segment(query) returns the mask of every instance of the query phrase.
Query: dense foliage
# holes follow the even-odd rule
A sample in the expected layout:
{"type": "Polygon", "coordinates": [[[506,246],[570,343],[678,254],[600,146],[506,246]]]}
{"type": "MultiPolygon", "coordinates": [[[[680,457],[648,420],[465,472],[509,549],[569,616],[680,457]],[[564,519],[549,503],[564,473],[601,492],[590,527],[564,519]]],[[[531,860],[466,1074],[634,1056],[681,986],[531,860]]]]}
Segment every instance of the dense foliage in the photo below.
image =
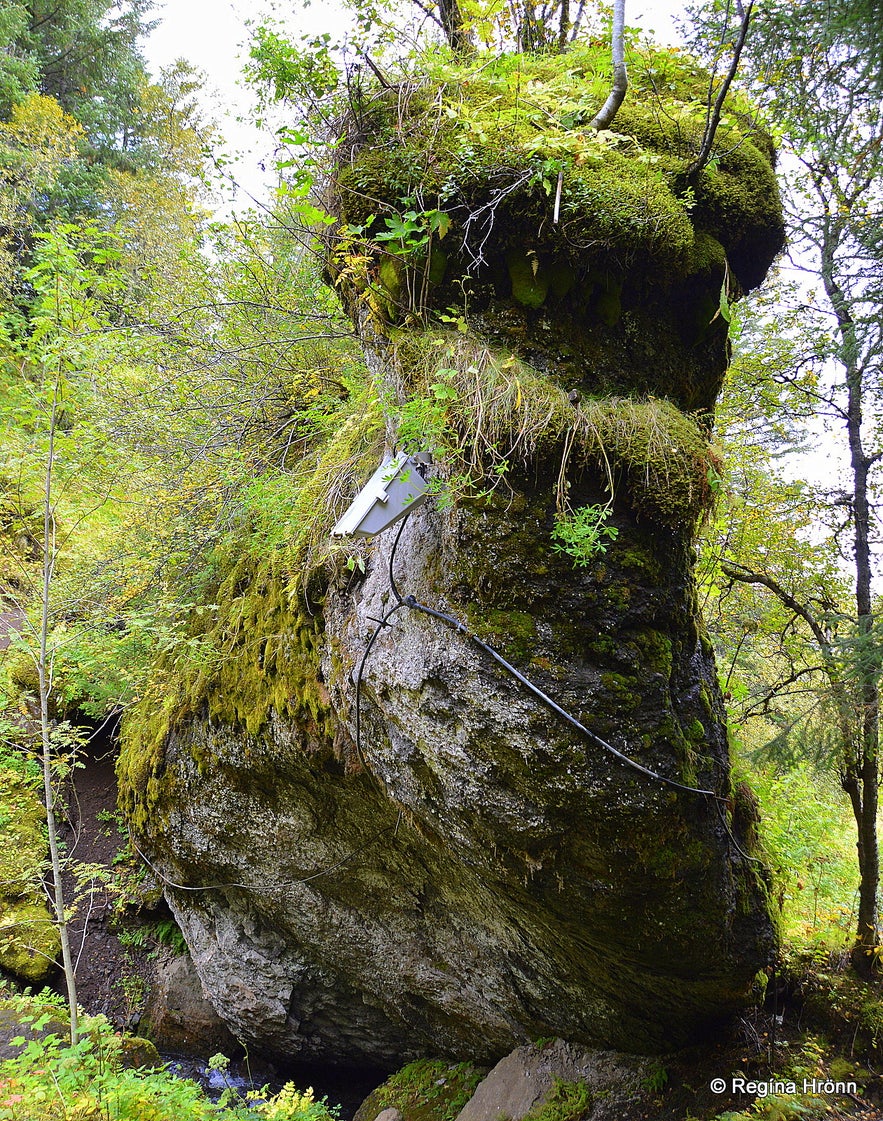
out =
{"type": "MultiPolygon", "coordinates": [[[[180,1077],[158,1062],[159,1056],[145,1040],[126,1039],[113,1031],[104,1016],[91,1017],[84,1021],[82,1038],[74,1047],[69,1045],[57,1034],[64,1029],[64,1013],[59,1010],[52,993],[35,998],[6,994],[1,1005],[6,1026],[12,1017],[21,1027],[18,1055],[0,1062],[0,1118],[4,1121],[66,1121],[73,1117],[100,1117],[106,1121],[244,1121],[248,1118],[270,1121],[334,1121],[338,1113],[323,1100],[317,1100],[310,1088],[300,1092],[291,1082],[275,1092],[264,1086],[241,1092],[230,1085],[215,1103],[196,1082],[180,1077]]],[[[216,1055],[209,1061],[209,1069],[224,1073],[229,1065],[224,1055],[216,1055]]]]}
{"type": "MultiPolygon", "coordinates": [[[[357,348],[334,291],[317,273],[317,240],[327,222],[311,189],[317,156],[300,133],[287,133],[294,159],[282,161],[283,186],[268,215],[210,224],[201,187],[206,129],[195,108],[196,76],[182,67],[151,82],[138,51],[150,3],[7,3],[0,17],[0,198],[0,390],[7,429],[0,455],[0,605],[30,620],[5,656],[0,864],[21,857],[1,906],[25,934],[0,946],[0,963],[27,979],[37,953],[57,953],[36,888],[45,846],[32,773],[22,764],[35,742],[34,665],[42,557],[49,549],[48,629],[53,719],[97,720],[130,708],[151,714],[145,768],[174,711],[203,704],[212,686],[218,715],[252,721],[293,702],[275,674],[288,650],[268,642],[260,686],[242,674],[240,659],[257,613],[277,612],[308,645],[314,638],[303,621],[310,571],[322,562],[361,565],[360,553],[330,544],[326,531],[383,444],[383,409],[398,410],[404,433],[449,451],[448,501],[459,501],[496,486],[529,443],[575,432],[581,454],[614,447],[619,469],[641,479],[646,510],[665,524],[697,523],[718,499],[703,590],[730,708],[739,767],[762,801],[761,831],[789,939],[822,951],[844,945],[857,922],[850,813],[837,794],[878,764],[875,730],[854,716],[873,707],[881,660],[875,598],[857,606],[850,572],[858,507],[855,490],[810,484],[781,469],[781,452],[819,415],[846,422],[861,386],[868,475],[868,564],[874,573],[881,285],[879,108],[855,80],[880,42],[872,3],[843,6],[867,36],[864,54],[843,58],[843,40],[796,29],[786,6],[772,5],[750,76],[761,96],[765,61],[792,36],[800,50],[779,52],[768,116],[803,161],[790,193],[792,238],[821,262],[819,293],[772,288],[733,324],[736,360],[719,428],[728,471],[696,427],[660,400],[633,402],[627,426],[587,403],[585,431],[576,433],[565,394],[536,389],[541,375],[523,360],[470,349],[462,337],[471,310],[467,290],[445,276],[449,208],[482,205],[457,178],[466,148],[487,174],[474,190],[486,192],[513,143],[528,169],[518,218],[549,199],[564,168],[570,177],[563,215],[597,217],[596,194],[617,193],[623,211],[621,227],[570,226],[577,239],[633,252],[636,229],[659,277],[713,274],[715,303],[702,314],[731,318],[720,247],[738,252],[740,204],[730,173],[769,179],[765,138],[754,139],[738,99],[720,134],[726,151],[693,185],[682,174],[701,131],[705,73],[672,53],[632,48],[635,82],[669,87],[679,109],[650,119],[624,108],[615,134],[583,139],[587,104],[602,99],[608,79],[597,44],[576,45],[565,67],[556,58],[455,59],[436,50],[403,63],[432,77],[408,93],[425,104],[414,117],[395,208],[377,209],[390,175],[366,154],[352,165],[336,277],[363,285],[366,306],[388,324],[430,310],[415,297],[414,276],[451,286],[427,320],[414,366],[420,376],[405,404],[384,401],[357,348]],[[426,125],[442,96],[455,96],[469,128],[456,131],[443,115],[428,142],[426,125]],[[697,209],[709,215],[709,239],[696,243],[687,217],[697,209]],[[471,456],[477,414],[486,425],[487,455],[471,456]],[[534,86],[530,104],[511,98],[515,77],[534,86]],[[53,479],[50,523],[43,518],[49,462],[53,479]],[[378,245],[385,250],[385,272],[368,275],[378,245]],[[442,274],[430,278],[430,241],[442,274]],[[272,577],[278,602],[263,595],[272,577]]],[[[119,1069],[88,1033],[73,1053],[51,1038],[0,1069],[0,1117],[25,1118],[22,1105],[60,1085],[84,1111],[114,1101],[117,1118],[246,1116],[241,1102],[218,1114],[185,1082],[119,1069]]],[[[309,98],[330,114],[340,73],[326,42],[303,54],[267,28],[256,33],[252,76],[302,108],[309,98]]],[[[458,19],[441,3],[437,20],[456,53],[482,45],[556,46],[575,32],[564,4],[556,6],[553,34],[532,8],[520,23],[463,2],[458,19]]],[[[502,249],[525,306],[538,308],[560,278],[512,243],[502,249]]],[[[599,515],[559,523],[558,541],[578,561],[608,533],[599,515]]],[[[249,1116],[322,1119],[324,1107],[292,1091],[253,1105],[249,1116]]],[[[380,140],[399,126],[398,101],[387,96],[371,108],[380,140]]],[[[619,293],[606,276],[598,280],[596,314],[615,315],[619,293]]],[[[296,702],[319,721],[322,699],[305,686],[296,702]]],[[[57,739],[59,781],[77,750],[57,739]]]]}

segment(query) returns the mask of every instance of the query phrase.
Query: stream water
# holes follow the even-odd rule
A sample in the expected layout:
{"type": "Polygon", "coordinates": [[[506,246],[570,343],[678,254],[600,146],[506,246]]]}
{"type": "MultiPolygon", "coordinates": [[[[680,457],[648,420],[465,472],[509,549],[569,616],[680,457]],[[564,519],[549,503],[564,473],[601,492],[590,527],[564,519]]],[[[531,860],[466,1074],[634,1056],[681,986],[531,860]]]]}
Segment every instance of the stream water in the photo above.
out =
{"type": "Polygon", "coordinates": [[[317,1101],[326,1098],[329,1105],[338,1107],[342,1121],[350,1121],[358,1107],[371,1091],[384,1080],[389,1072],[383,1071],[320,1066],[309,1064],[294,1064],[283,1069],[260,1062],[231,1062],[229,1069],[225,1071],[210,1070],[205,1059],[177,1056],[162,1056],[169,1063],[169,1069],[183,1078],[189,1078],[199,1083],[210,1097],[217,1100],[226,1089],[232,1088],[244,1096],[248,1091],[268,1086],[271,1092],[277,1091],[287,1082],[292,1082],[301,1090],[312,1088],[317,1101]]]}

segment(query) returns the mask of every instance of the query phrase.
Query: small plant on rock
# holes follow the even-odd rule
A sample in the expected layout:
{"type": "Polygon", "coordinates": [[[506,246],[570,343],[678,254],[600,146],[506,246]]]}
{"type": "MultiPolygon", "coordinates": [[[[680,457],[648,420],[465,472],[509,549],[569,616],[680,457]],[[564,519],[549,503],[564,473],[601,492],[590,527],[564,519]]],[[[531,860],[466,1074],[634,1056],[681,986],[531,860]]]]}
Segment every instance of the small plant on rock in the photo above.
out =
{"type": "Polygon", "coordinates": [[[591,505],[579,507],[575,510],[561,512],[556,515],[555,524],[552,534],[554,551],[564,553],[572,558],[575,567],[585,567],[597,556],[605,553],[609,543],[618,537],[618,528],[604,524],[612,512],[609,504],[605,506],[591,505]]]}

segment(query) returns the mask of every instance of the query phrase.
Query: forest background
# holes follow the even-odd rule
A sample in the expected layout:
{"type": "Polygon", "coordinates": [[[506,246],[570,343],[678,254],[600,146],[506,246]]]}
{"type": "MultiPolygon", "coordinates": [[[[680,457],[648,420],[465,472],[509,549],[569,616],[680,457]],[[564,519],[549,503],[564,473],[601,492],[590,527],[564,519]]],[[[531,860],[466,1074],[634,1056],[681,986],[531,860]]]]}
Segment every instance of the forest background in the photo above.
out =
{"type": "MultiPolygon", "coordinates": [[[[50,810],[90,734],[134,707],[157,684],[151,675],[158,656],[184,674],[209,673],[216,651],[193,634],[192,620],[215,611],[211,589],[233,553],[272,554],[288,568],[323,561],[360,566],[360,550],[327,541],[333,508],[348,497],[334,488],[317,524],[315,497],[305,486],[323,438],[375,392],[348,320],[322,276],[318,236],[329,223],[316,193],[324,132],[348,73],[372,65],[432,68],[447,57],[440,21],[382,4],[355,3],[347,43],[318,31],[291,42],[272,18],[255,25],[245,76],[260,118],[274,128],[273,198],[231,218],[217,201],[235,176],[216,125],[199,106],[204,77],[179,61],[150,78],[141,52],[154,13],[148,0],[64,0],[6,4],[0,17],[0,158],[0,383],[4,432],[0,461],[0,607],[10,640],[2,663],[2,820],[30,822],[28,835],[9,832],[2,858],[11,892],[0,964],[21,976],[25,946],[53,959],[65,924],[44,916],[45,828],[33,810],[38,786],[50,810]]],[[[883,255],[880,186],[880,54],[873,3],[832,5],[824,20],[773,0],[755,11],[738,75],[779,144],[792,259],[757,293],[737,303],[726,287],[717,313],[729,321],[734,358],[714,429],[725,467],[713,481],[718,503],[700,541],[699,590],[729,708],[735,771],[760,800],[760,829],[782,915],[786,952],[873,968],[879,953],[877,830],[880,647],[877,492],[883,255]],[[822,477],[798,451],[828,448],[832,470],[822,477]]],[[[688,19],[690,46],[722,80],[745,18],[742,7],[711,3],[688,19]]],[[[453,403],[439,395],[409,403],[402,421],[454,443],[453,403]]],[[[462,4],[476,38],[511,48],[512,29],[494,5],[462,4]]],[[[610,36],[610,12],[585,11],[585,35],[610,36]]],[[[422,233],[417,212],[411,229],[390,227],[392,251],[422,233]]],[[[75,904],[54,896],[49,906],[62,921],[75,904]]],[[[637,29],[628,30],[629,52],[647,50],[637,29]]]]}

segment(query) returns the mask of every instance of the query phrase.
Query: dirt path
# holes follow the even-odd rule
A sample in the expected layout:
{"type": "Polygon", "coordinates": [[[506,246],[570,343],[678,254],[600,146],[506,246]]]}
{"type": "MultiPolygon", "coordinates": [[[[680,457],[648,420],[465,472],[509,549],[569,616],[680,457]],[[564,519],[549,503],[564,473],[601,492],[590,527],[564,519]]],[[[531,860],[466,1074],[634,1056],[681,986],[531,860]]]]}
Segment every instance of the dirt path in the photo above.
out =
{"type": "Polygon", "coordinates": [[[13,638],[21,632],[25,623],[25,613],[18,608],[6,606],[0,612],[0,650],[4,650],[9,647],[13,638]]]}
{"type": "Polygon", "coordinates": [[[76,769],[69,811],[70,826],[64,838],[75,867],[79,868],[80,884],[72,873],[67,873],[65,886],[69,900],[77,899],[76,913],[71,932],[72,951],[75,959],[79,1002],[91,1013],[103,1013],[119,1028],[135,1027],[138,1017],[138,997],[143,995],[143,981],[148,972],[145,952],[136,946],[123,946],[113,925],[112,887],[102,880],[112,880],[117,855],[126,842],[117,825],[117,787],[111,746],[104,740],[95,747],[93,755],[85,760],[85,767],[76,769]]]}

